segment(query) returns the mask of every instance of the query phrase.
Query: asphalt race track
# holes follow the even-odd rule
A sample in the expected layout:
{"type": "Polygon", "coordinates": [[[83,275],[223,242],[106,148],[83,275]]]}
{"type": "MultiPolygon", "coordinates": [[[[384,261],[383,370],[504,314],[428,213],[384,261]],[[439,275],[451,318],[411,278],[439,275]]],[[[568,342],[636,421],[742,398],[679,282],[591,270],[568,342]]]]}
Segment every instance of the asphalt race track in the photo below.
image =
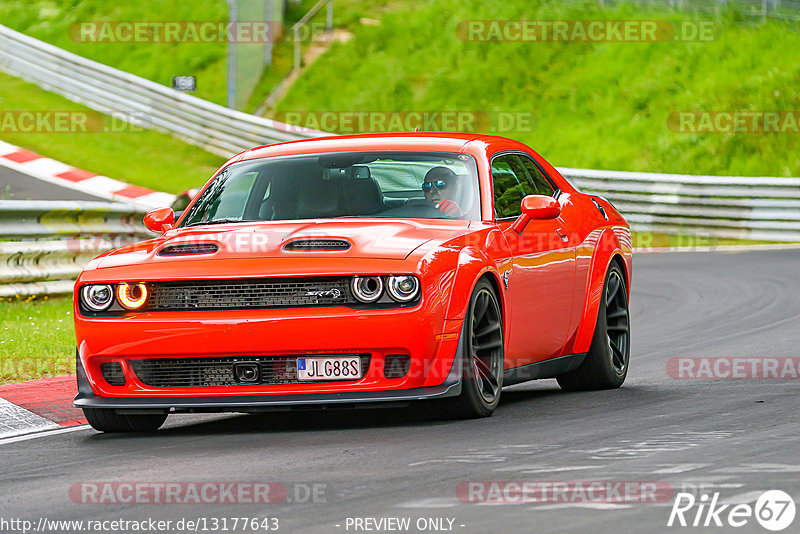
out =
{"type": "MultiPolygon", "coordinates": [[[[235,517],[278,517],[281,532],[314,533],[358,532],[346,518],[411,518],[412,533],[419,518],[453,519],[452,532],[477,533],[738,531],[767,532],[752,517],[743,528],[667,528],[673,498],[661,503],[562,502],[484,505],[460,502],[455,489],[464,481],[661,481],[678,491],[704,486],[723,503],[754,503],[758,495],[771,488],[785,491],[800,504],[800,405],[798,380],[685,380],[668,377],[666,365],[671,357],[797,357],[800,318],[799,249],[761,252],[657,254],[635,256],[632,304],[633,343],[631,372],[622,390],[586,393],[563,393],[553,379],[505,389],[499,411],[489,420],[438,422],[417,409],[265,415],[173,416],[161,432],[140,436],[103,435],[87,429],[24,441],[0,443],[0,515],[5,518],[38,519],[146,519],[168,520],[235,517]],[[297,483],[320,484],[316,502],[289,502],[271,505],[219,505],[77,504],[68,493],[76,482],[109,482],[276,481],[284,484],[292,501],[307,494],[297,483]]],[[[786,532],[797,532],[798,517],[786,532]]]]}
{"type": "Polygon", "coordinates": [[[58,200],[107,201],[109,200],[79,191],[63,187],[16,171],[0,165],[0,199],[7,200],[58,200]]]}

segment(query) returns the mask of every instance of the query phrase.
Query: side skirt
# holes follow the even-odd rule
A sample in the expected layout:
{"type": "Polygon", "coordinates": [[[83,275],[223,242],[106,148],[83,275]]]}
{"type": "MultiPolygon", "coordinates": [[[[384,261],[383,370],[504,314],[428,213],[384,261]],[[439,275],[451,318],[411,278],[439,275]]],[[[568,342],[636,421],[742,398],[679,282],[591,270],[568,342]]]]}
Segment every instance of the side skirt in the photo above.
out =
{"type": "Polygon", "coordinates": [[[503,380],[503,386],[511,385],[537,379],[553,378],[561,374],[574,370],[582,364],[587,354],[584,353],[580,354],[571,354],[505,370],[503,380]]]}

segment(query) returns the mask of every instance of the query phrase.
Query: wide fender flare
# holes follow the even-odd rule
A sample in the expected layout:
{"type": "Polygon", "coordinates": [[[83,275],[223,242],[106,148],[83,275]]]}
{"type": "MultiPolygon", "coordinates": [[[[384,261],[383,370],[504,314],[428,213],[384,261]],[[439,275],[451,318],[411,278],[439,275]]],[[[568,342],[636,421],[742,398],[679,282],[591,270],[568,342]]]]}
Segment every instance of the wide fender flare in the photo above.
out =
{"type": "Polygon", "coordinates": [[[506,300],[496,265],[479,247],[467,246],[460,250],[450,297],[445,316],[447,320],[463,320],[473,291],[479,279],[488,273],[494,284],[499,290],[497,295],[500,302],[502,314],[506,318],[506,300]]]}
{"type": "MultiPolygon", "coordinates": [[[[610,228],[604,228],[601,233],[595,245],[588,273],[586,291],[579,326],[576,332],[572,352],[578,354],[588,352],[594,335],[606,274],[615,257],[625,260],[626,252],[615,232],[610,228]]],[[[630,271],[629,262],[622,261],[626,282],[626,288],[630,292],[630,271]]],[[[626,254],[630,255],[629,249],[626,254]]]]}

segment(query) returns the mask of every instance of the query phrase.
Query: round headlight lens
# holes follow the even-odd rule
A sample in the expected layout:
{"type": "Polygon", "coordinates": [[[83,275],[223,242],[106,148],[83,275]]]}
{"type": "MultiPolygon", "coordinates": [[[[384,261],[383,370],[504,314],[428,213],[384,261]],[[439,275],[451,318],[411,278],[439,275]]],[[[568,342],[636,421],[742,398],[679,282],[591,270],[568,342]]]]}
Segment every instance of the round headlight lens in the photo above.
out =
{"type": "Polygon", "coordinates": [[[401,275],[397,276],[390,276],[387,284],[388,292],[393,299],[400,302],[407,302],[414,299],[418,295],[420,286],[417,277],[410,275],[401,275]]]}
{"type": "Polygon", "coordinates": [[[145,283],[121,283],[117,288],[117,298],[122,306],[132,310],[141,308],[145,303],[147,299],[148,293],[145,283]]]}
{"type": "Polygon", "coordinates": [[[114,291],[110,284],[94,284],[84,286],[82,290],[82,299],[84,304],[90,309],[94,311],[103,311],[110,307],[113,300],[114,291]]]}
{"type": "Polygon", "coordinates": [[[359,301],[366,303],[370,303],[379,299],[383,290],[383,280],[378,276],[354,276],[352,283],[352,289],[354,294],[359,301]]]}

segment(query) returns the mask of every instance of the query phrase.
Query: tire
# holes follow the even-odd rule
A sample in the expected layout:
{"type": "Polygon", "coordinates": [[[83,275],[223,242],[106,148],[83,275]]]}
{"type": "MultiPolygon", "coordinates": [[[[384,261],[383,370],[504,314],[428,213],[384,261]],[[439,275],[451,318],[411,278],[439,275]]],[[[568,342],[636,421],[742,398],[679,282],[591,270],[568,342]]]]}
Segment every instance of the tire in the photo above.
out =
{"type": "Polygon", "coordinates": [[[436,416],[447,419],[466,419],[487,417],[492,415],[499,403],[502,386],[504,365],[504,347],[502,314],[494,289],[487,280],[481,279],[476,286],[470,299],[461,336],[462,362],[462,390],[459,396],[434,401],[431,406],[436,416]]]}
{"type": "Polygon", "coordinates": [[[84,415],[89,423],[95,430],[112,433],[127,432],[150,432],[155,431],[162,426],[168,414],[125,415],[118,414],[112,409],[83,408],[84,415]]]}
{"type": "Polygon", "coordinates": [[[567,391],[577,391],[611,389],[620,387],[624,382],[628,371],[630,356],[630,322],[627,292],[623,272],[616,263],[612,263],[606,275],[595,330],[588,354],[581,366],[574,370],[556,377],[561,388],[567,391]]]}

